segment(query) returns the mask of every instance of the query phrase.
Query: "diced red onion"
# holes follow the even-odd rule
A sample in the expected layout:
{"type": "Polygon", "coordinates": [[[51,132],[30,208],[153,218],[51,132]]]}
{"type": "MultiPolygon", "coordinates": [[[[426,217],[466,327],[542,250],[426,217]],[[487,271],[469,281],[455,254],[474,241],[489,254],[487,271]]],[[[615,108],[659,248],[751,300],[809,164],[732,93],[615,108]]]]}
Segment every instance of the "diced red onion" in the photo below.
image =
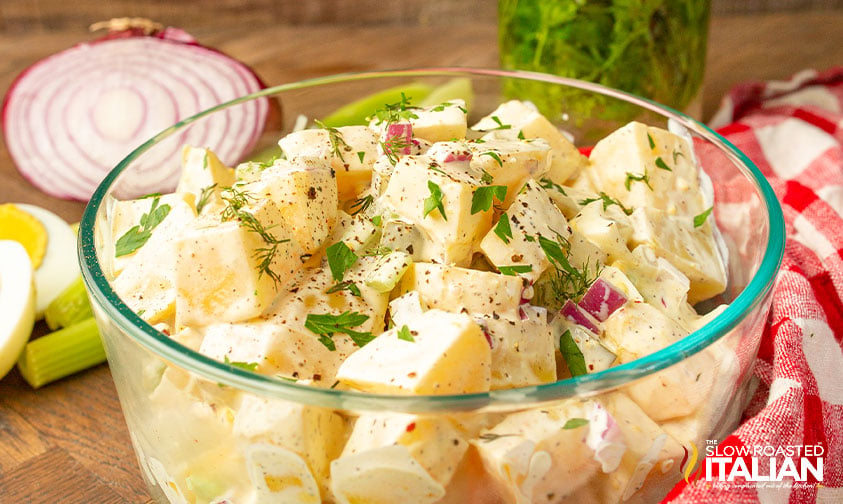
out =
{"type": "Polygon", "coordinates": [[[391,123],[387,125],[384,142],[385,149],[391,153],[403,155],[409,155],[411,151],[411,147],[413,140],[413,132],[411,123],[391,123]],[[393,149],[394,144],[399,149],[393,149]]]}
{"type": "Polygon", "coordinates": [[[599,321],[604,321],[615,311],[627,302],[627,297],[611,283],[601,278],[597,278],[588,289],[578,304],[582,308],[599,321]]]}
{"type": "Polygon", "coordinates": [[[598,403],[594,403],[593,409],[589,413],[589,429],[586,439],[586,443],[594,452],[594,460],[601,464],[601,468],[604,473],[609,473],[617,469],[627,448],[625,443],[623,434],[618,424],[606,410],[598,403]]]}
{"type": "Polygon", "coordinates": [[[443,161],[444,163],[453,162],[461,162],[470,161],[472,158],[472,153],[468,151],[461,151],[456,153],[454,152],[449,152],[443,161]]]}
{"type": "Polygon", "coordinates": [[[560,311],[561,315],[565,317],[568,320],[584,327],[595,334],[600,334],[599,321],[578,305],[569,299],[565,303],[560,311]]]}
{"type": "MultiPolygon", "coordinates": [[[[95,41],[80,44],[39,61],[21,73],[9,89],[3,105],[3,126],[7,147],[21,174],[46,193],[65,199],[87,200],[105,175],[131,151],[156,134],[180,120],[218,104],[266,87],[251,69],[221,52],[202,46],[182,30],[168,28],[152,35],[145,35],[134,29],[115,32],[95,41]]],[[[184,144],[212,147],[225,164],[233,164],[250,151],[263,129],[270,111],[268,98],[248,102],[196,124],[185,134],[175,135],[166,141],[171,150],[157,148],[158,157],[149,156],[137,169],[143,173],[133,181],[139,187],[123,189],[140,195],[175,187],[180,167],[178,152],[184,144]]]]}

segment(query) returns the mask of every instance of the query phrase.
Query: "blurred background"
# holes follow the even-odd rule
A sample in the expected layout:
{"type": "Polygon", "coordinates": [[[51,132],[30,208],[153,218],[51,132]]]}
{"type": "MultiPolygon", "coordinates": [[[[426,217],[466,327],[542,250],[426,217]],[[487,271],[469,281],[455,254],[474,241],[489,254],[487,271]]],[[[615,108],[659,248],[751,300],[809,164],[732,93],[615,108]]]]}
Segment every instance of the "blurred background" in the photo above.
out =
{"type": "MultiPolygon", "coordinates": [[[[46,30],[85,26],[91,22],[92,16],[103,19],[126,16],[152,17],[165,24],[182,23],[189,20],[191,25],[211,27],[220,26],[248,25],[256,28],[278,24],[332,24],[367,25],[374,24],[437,25],[444,24],[453,25],[484,20],[494,23],[496,15],[496,2],[492,0],[256,0],[110,0],[106,1],[86,0],[69,2],[61,0],[4,0],[0,5],[0,31],[9,34],[38,30],[46,30]]],[[[843,9],[843,0],[712,0],[712,15],[716,16],[799,10],[843,9]]]]}

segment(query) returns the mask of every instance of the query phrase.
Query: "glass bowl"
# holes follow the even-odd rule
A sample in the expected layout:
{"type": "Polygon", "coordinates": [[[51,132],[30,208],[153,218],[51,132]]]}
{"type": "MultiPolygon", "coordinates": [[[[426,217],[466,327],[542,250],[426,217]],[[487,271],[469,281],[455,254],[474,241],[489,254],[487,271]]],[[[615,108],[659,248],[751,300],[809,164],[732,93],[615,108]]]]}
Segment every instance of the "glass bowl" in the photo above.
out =
{"type": "Polygon", "coordinates": [[[340,75],[284,84],[220,105],[172,126],[134,151],[109,174],[94,194],[81,220],[80,262],[142,474],[156,502],[419,502],[577,502],[658,501],[687,473],[684,455],[726,435],[736,426],[753,388],[753,367],[771,301],[771,289],[782,258],[784,235],[781,209],[764,177],[747,157],[714,131],[685,115],[645,99],[589,83],[541,74],[477,69],[433,68],[340,75]],[[174,146],[195,141],[213,150],[222,149],[227,137],[199,136],[199,128],[239,107],[248,109],[263,134],[248,150],[223,160],[231,166],[271,146],[296,126],[298,117],[319,118],[356,99],[397,86],[437,85],[455,78],[468,80],[473,93],[469,123],[525,90],[534,95],[544,89],[560,98],[544,113],[557,126],[570,134],[576,146],[585,148],[620,125],[611,119],[617,108],[634,109],[641,123],[684,130],[693,138],[694,155],[713,183],[714,215],[728,253],[728,286],[723,294],[696,307],[701,312],[711,311],[705,324],[673,344],[632,361],[597,372],[535,386],[461,395],[412,396],[382,395],[311,386],[253,372],[234,363],[216,361],[180,343],[145,322],[114,293],[109,268],[110,219],[114,201],[174,190],[173,180],[149,181],[141,169],[147,163],[179,162],[174,146]],[[337,472],[344,474],[344,498],[335,498],[332,483],[337,472]],[[680,417],[658,410],[670,402],[687,405],[680,417]],[[362,426],[370,432],[355,435],[357,449],[343,452],[350,435],[362,426]],[[273,110],[265,116],[253,112],[264,108],[273,110]]]}

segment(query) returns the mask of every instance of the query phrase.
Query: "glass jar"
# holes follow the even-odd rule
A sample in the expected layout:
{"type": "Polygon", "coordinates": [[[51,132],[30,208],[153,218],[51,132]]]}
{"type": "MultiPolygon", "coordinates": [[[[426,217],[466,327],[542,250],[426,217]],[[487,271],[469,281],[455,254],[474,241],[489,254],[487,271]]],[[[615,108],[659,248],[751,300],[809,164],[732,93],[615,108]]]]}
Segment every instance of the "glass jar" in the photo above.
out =
{"type": "MultiPolygon", "coordinates": [[[[710,0],[498,0],[500,64],[502,68],[541,72],[589,81],[635,94],[685,112],[699,120],[701,113],[701,91],[705,67],[710,6],[710,0]]],[[[531,89],[508,89],[512,95],[528,95],[545,114],[552,116],[571,111],[588,116],[599,110],[600,115],[623,121],[635,118],[636,110],[623,104],[610,106],[605,100],[583,100],[578,92],[563,93],[561,88],[554,88],[538,83],[530,83],[531,89]]]]}

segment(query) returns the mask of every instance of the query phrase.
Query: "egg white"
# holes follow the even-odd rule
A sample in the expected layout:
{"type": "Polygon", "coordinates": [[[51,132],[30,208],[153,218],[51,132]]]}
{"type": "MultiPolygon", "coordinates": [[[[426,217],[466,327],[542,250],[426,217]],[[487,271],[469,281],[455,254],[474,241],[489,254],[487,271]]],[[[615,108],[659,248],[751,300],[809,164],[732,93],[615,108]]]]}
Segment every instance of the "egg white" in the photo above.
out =
{"type": "Polygon", "coordinates": [[[29,337],[34,323],[34,308],[35,298],[31,262],[24,247],[17,242],[9,240],[0,240],[0,379],[13,367],[29,337]]]}
{"type": "Polygon", "coordinates": [[[20,203],[14,203],[18,208],[30,214],[41,222],[48,235],[45,254],[40,266],[34,271],[36,294],[36,318],[41,318],[47,306],[77,278],[80,272],[77,256],[77,239],[76,234],[68,223],[60,217],[52,212],[37,206],[20,203]]]}

